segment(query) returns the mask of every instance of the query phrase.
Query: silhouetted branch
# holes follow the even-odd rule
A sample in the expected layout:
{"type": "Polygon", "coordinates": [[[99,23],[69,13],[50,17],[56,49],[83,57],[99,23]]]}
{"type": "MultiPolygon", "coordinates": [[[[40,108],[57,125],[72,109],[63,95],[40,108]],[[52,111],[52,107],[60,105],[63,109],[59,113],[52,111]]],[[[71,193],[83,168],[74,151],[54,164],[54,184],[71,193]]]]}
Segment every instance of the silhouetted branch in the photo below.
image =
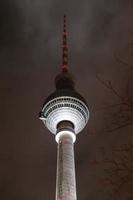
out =
{"type": "Polygon", "coordinates": [[[109,199],[114,200],[121,199],[121,198],[124,193],[123,189],[124,190],[126,190],[127,194],[129,199],[133,198],[133,190],[130,188],[133,188],[133,142],[132,140],[128,140],[130,141],[126,144],[122,145],[119,146],[121,147],[113,148],[111,155],[109,156],[106,155],[106,152],[103,152],[103,155],[101,160],[92,162],[93,166],[95,165],[99,167],[99,165],[103,167],[105,174],[104,178],[100,179],[100,183],[102,183],[102,186],[106,186],[106,190],[108,188],[110,189],[110,193],[108,192],[109,199]]]}
{"type": "Polygon", "coordinates": [[[114,58],[115,56],[115,59],[117,62],[122,64],[127,67],[131,69],[133,68],[133,65],[128,63],[129,62],[127,62],[123,60],[117,56],[115,54],[114,58]]]}
{"type": "Polygon", "coordinates": [[[117,97],[117,101],[119,102],[109,105],[101,107],[106,110],[107,110],[109,119],[109,123],[107,127],[107,117],[106,120],[106,127],[102,129],[102,132],[111,132],[116,131],[119,129],[129,126],[133,125],[133,99],[126,94],[126,96],[120,94],[114,87],[111,82],[112,81],[106,81],[102,79],[99,75],[95,76],[97,77],[98,81],[106,87],[113,95],[117,97]]]}

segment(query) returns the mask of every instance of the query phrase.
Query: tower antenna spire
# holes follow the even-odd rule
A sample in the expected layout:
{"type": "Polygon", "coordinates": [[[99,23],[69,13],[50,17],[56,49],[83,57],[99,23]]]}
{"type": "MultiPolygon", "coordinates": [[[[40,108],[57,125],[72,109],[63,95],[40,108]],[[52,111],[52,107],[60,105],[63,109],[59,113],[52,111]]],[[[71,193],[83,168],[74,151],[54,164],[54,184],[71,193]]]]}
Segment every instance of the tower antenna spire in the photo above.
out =
{"type": "Polygon", "coordinates": [[[62,43],[63,41],[62,52],[62,72],[68,72],[68,51],[67,36],[67,30],[66,19],[66,15],[64,15],[63,26],[63,32],[62,41],[63,39],[62,43]]]}

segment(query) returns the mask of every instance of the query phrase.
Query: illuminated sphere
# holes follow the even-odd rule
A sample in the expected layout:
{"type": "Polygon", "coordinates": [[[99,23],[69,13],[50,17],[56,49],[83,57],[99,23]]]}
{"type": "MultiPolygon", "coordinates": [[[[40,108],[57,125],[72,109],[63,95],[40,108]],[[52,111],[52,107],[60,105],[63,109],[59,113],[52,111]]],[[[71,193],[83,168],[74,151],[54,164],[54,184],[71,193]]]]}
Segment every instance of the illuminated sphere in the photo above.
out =
{"type": "Polygon", "coordinates": [[[56,87],[56,91],[54,92],[50,95],[48,97],[44,103],[42,110],[40,114],[40,118],[44,123],[47,128],[54,134],[58,133],[57,132],[57,126],[62,122],[67,121],[73,124],[74,129],[74,133],[77,134],[83,130],[87,123],[89,118],[89,112],[87,104],[83,97],[78,93],[75,91],[74,87],[74,83],[72,78],[69,73],[61,73],[56,77],[55,81],[56,87]]]}

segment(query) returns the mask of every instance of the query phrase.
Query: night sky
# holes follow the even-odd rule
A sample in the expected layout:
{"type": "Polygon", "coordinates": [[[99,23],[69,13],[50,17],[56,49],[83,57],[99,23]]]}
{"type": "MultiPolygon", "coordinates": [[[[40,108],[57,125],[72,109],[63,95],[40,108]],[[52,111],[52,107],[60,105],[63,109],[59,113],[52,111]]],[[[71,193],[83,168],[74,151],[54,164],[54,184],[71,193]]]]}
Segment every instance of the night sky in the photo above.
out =
{"type": "MultiPolygon", "coordinates": [[[[108,193],[106,187],[102,185],[99,181],[104,174],[102,167],[95,167],[89,163],[102,157],[101,149],[105,149],[108,155],[113,147],[127,141],[131,135],[133,128],[130,126],[110,133],[102,131],[106,123],[106,116],[108,112],[102,109],[103,105],[108,105],[117,101],[115,96],[105,87],[100,83],[96,77],[98,75],[104,80],[110,80],[115,88],[122,94],[128,81],[130,82],[129,92],[132,96],[132,80],[133,70],[118,61],[116,57],[120,58],[131,65],[133,65],[133,52],[129,45],[133,37],[133,0],[84,0],[80,1],[60,0],[1,0],[0,4],[0,109],[0,195],[0,200],[55,200],[56,157],[57,145],[52,134],[51,135],[38,118],[38,114],[46,97],[54,90],[54,78],[60,71],[61,62],[62,32],[63,14],[67,15],[69,39],[69,62],[70,70],[74,75],[76,83],[76,89],[85,97],[90,109],[90,119],[88,124],[84,131],[78,135],[75,147],[76,173],[77,181],[77,194],[79,200],[107,200],[108,193]]],[[[123,194],[120,200],[127,200],[123,191],[123,194]]]]}

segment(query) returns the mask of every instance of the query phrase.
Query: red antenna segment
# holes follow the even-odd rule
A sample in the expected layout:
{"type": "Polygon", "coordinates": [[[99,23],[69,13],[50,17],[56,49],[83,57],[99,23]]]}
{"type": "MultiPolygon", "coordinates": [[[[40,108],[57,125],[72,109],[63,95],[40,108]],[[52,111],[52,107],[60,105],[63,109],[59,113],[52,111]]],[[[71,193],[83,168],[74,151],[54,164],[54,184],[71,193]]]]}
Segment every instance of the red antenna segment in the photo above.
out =
{"type": "Polygon", "coordinates": [[[62,72],[67,72],[68,70],[68,51],[67,38],[67,34],[66,19],[66,15],[64,15],[64,19],[63,30],[63,47],[62,51],[63,49],[62,62],[62,72]]]}

